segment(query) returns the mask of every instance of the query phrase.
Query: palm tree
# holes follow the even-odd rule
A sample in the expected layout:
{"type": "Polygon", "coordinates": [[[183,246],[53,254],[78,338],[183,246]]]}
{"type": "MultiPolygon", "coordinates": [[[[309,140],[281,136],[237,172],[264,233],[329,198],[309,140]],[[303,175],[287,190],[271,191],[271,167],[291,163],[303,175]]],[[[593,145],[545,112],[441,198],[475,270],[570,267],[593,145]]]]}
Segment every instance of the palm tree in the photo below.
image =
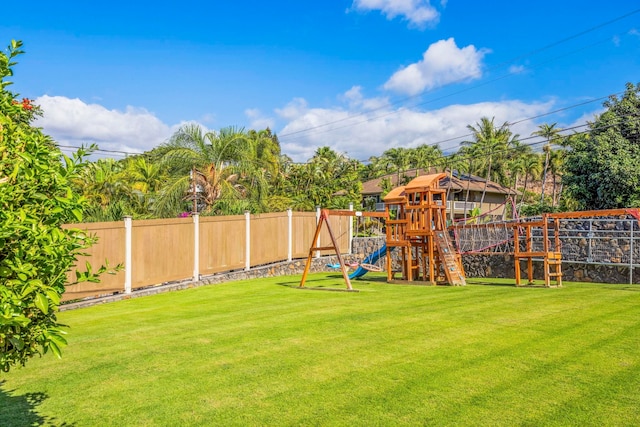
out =
{"type": "Polygon", "coordinates": [[[490,119],[484,116],[476,126],[468,125],[467,127],[472,133],[473,137],[473,141],[463,141],[462,146],[471,148],[469,154],[477,157],[481,165],[479,172],[485,172],[485,181],[480,203],[481,208],[486,194],[487,185],[492,175],[492,167],[494,168],[493,173],[499,176],[501,181],[504,181],[505,171],[504,164],[508,156],[509,149],[515,145],[519,136],[512,134],[506,121],[501,127],[497,128],[494,124],[494,118],[490,119]]]}
{"type": "Polygon", "coordinates": [[[410,151],[406,148],[398,147],[400,148],[391,148],[387,150],[383,153],[383,157],[387,158],[389,162],[393,165],[396,171],[397,175],[397,185],[401,185],[401,175],[409,168],[411,160],[410,151]]]}
{"type": "Polygon", "coordinates": [[[161,167],[160,163],[156,163],[149,161],[145,156],[137,156],[131,158],[128,160],[124,174],[126,178],[131,184],[132,188],[145,194],[150,193],[154,193],[159,190],[166,179],[166,170],[161,167]]]}
{"type": "Polygon", "coordinates": [[[552,150],[552,146],[559,138],[560,130],[555,128],[558,123],[554,123],[550,125],[546,124],[539,125],[539,130],[532,133],[533,136],[539,136],[545,138],[547,143],[543,147],[543,151],[545,155],[544,169],[542,177],[542,186],[541,193],[540,204],[543,204],[544,200],[545,187],[549,163],[550,154],[552,150]]]}
{"type": "MultiPolygon", "coordinates": [[[[448,173],[449,178],[445,200],[449,200],[453,182],[454,169],[459,171],[465,169],[465,163],[463,158],[462,160],[460,153],[455,153],[447,156],[443,156],[440,158],[440,162],[443,167],[444,171],[448,173]]],[[[454,210],[455,210],[454,202],[452,197],[451,203],[450,216],[450,220],[453,222],[455,214],[454,210]]],[[[466,205],[465,210],[466,212],[466,205]]]]}
{"type": "Polygon", "coordinates": [[[231,127],[222,129],[218,132],[212,131],[205,132],[202,127],[196,124],[187,124],[177,130],[165,145],[166,151],[162,159],[163,163],[177,171],[175,178],[171,179],[159,194],[156,207],[160,215],[174,215],[184,209],[184,200],[197,198],[196,202],[204,205],[203,212],[213,213],[217,202],[223,199],[234,200],[244,198],[245,188],[238,182],[241,175],[249,175],[252,171],[249,166],[253,148],[244,130],[231,127]]]}
{"type": "Polygon", "coordinates": [[[431,166],[437,163],[442,157],[442,152],[438,145],[432,146],[424,144],[410,150],[410,160],[416,169],[416,176],[418,176],[420,169],[424,169],[429,173],[431,166]]]}
{"type": "Polygon", "coordinates": [[[565,155],[565,151],[561,149],[551,152],[549,160],[549,169],[552,175],[553,182],[552,193],[552,206],[554,207],[558,204],[561,191],[557,191],[557,180],[558,176],[561,176],[563,168],[565,155]]]}
{"type": "Polygon", "coordinates": [[[130,193],[130,189],[126,184],[123,178],[123,173],[124,169],[123,164],[112,159],[100,159],[95,162],[88,163],[82,174],[81,179],[74,184],[80,187],[83,195],[91,202],[103,208],[119,200],[127,197],[130,193]]]}
{"type": "Polygon", "coordinates": [[[525,179],[524,186],[520,203],[518,207],[518,214],[519,216],[526,195],[527,187],[530,177],[533,179],[537,179],[542,169],[542,166],[540,156],[534,153],[530,153],[524,156],[525,179]]]}
{"type": "Polygon", "coordinates": [[[525,158],[524,156],[515,156],[508,162],[508,167],[511,174],[512,179],[510,188],[514,189],[514,206],[517,199],[517,191],[519,180],[520,174],[526,173],[525,158]]]}

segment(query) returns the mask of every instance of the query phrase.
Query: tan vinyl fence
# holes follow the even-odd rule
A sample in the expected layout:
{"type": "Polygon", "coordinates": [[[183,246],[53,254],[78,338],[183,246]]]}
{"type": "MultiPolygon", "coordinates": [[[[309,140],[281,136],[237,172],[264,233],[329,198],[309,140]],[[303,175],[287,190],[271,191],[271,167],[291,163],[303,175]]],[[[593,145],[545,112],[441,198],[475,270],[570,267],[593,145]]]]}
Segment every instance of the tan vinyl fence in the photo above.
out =
{"type": "MultiPolygon", "coordinates": [[[[317,224],[319,212],[288,212],[214,217],[201,217],[197,215],[187,218],[147,220],[132,220],[126,217],[123,221],[64,225],[65,228],[77,228],[97,237],[99,241],[87,250],[87,256],[79,257],[77,265],[82,270],[87,261],[96,269],[107,261],[111,266],[122,264],[125,268],[114,275],[106,274],[101,277],[101,283],[82,283],[69,286],[63,296],[64,301],[120,293],[128,293],[132,290],[174,281],[189,280],[198,280],[200,276],[235,270],[248,270],[256,266],[307,257],[317,224]]],[[[330,217],[331,227],[342,253],[348,253],[351,239],[351,217],[330,217]]],[[[323,228],[318,246],[326,246],[330,240],[327,230],[323,228]]],[[[69,273],[69,282],[74,282],[75,276],[69,273]]]]}

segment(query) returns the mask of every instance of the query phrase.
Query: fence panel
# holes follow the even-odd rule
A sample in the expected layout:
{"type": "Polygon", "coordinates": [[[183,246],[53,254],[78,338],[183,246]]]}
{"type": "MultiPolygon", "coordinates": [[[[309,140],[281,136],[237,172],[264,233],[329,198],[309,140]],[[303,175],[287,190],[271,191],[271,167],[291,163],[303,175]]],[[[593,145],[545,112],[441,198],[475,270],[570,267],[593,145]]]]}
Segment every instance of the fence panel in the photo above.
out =
{"type": "MultiPolygon", "coordinates": [[[[94,235],[98,238],[98,242],[86,251],[90,256],[83,256],[78,258],[77,265],[79,270],[84,270],[85,263],[89,262],[94,270],[108,262],[111,267],[125,262],[125,233],[124,222],[113,222],[86,223],[63,225],[64,229],[76,228],[86,231],[89,235],[94,235]]],[[[124,291],[124,282],[125,274],[123,270],[115,274],[102,274],[100,283],[84,282],[75,285],[67,286],[62,298],[63,301],[92,297],[124,291]]],[[[75,272],[69,272],[66,280],[70,283],[75,281],[75,272]]]]}
{"type": "Polygon", "coordinates": [[[316,214],[313,212],[293,212],[292,221],[292,258],[306,258],[308,255],[310,247],[316,228],[316,214]]]}
{"type": "MultiPolygon", "coordinates": [[[[131,288],[136,289],[168,282],[193,278],[194,272],[195,225],[192,218],[141,220],[131,221],[131,288]]],[[[199,217],[199,233],[198,274],[205,276],[219,272],[242,269],[247,265],[247,250],[245,246],[247,238],[246,219],[244,215],[215,217],[199,217]]],[[[287,260],[289,253],[289,219],[288,212],[250,215],[250,261],[252,266],[287,260]]],[[[108,260],[110,265],[125,264],[126,250],[126,230],[124,221],[65,225],[64,228],[79,228],[98,237],[98,242],[86,251],[91,255],[78,259],[78,265],[83,266],[87,261],[96,269],[108,260]]],[[[291,219],[291,258],[306,258],[316,229],[316,212],[293,212],[291,219]]],[[[103,275],[100,283],[83,283],[67,287],[63,300],[67,300],[124,292],[126,274],[124,270],[114,275],[103,275]]],[[[346,253],[349,249],[349,223],[352,217],[329,217],[329,222],[341,252],[346,253]]],[[[331,241],[324,226],[319,244],[326,246],[331,241]]],[[[68,281],[73,282],[75,275],[68,274],[68,281]]],[[[333,251],[322,251],[328,255],[333,251]]]]}
{"type": "Polygon", "coordinates": [[[240,269],[245,267],[246,255],[245,247],[246,235],[246,230],[245,217],[242,215],[234,216],[208,217],[200,217],[200,234],[199,238],[200,248],[199,253],[200,275],[209,275],[218,272],[240,269]]]}
{"type": "Polygon", "coordinates": [[[133,289],[192,277],[194,260],[194,227],[192,218],[181,218],[177,219],[166,219],[134,221],[132,228],[132,285],[133,289]]]}
{"type": "Polygon", "coordinates": [[[288,216],[286,212],[283,213],[273,213],[250,216],[250,260],[252,266],[261,265],[286,260],[288,256],[288,216]]]}
{"type": "MultiPolygon", "coordinates": [[[[345,216],[333,216],[329,215],[328,222],[341,253],[345,253],[348,252],[349,246],[349,230],[350,232],[349,223],[353,217],[345,216]]],[[[319,246],[323,247],[331,245],[331,240],[326,224],[326,222],[321,231],[319,239],[319,246]]],[[[320,251],[321,255],[334,255],[334,250],[325,250],[320,251]]]]}

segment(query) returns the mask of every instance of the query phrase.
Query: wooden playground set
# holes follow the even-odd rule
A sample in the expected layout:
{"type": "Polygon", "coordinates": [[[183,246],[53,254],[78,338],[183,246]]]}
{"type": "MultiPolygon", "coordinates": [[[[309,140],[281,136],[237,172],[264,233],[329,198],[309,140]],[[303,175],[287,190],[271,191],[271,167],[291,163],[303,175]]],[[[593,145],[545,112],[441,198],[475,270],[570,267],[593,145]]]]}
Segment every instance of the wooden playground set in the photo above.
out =
{"type": "MultiPolygon", "coordinates": [[[[348,290],[353,290],[351,279],[362,277],[368,271],[386,271],[388,283],[465,285],[466,281],[461,255],[454,245],[446,220],[446,189],[440,187],[439,181],[446,176],[446,173],[418,176],[407,184],[393,189],[384,198],[385,212],[364,212],[344,210],[322,210],[310,248],[302,278],[299,287],[304,288],[314,255],[317,251],[330,250],[334,252],[348,290]],[[355,265],[347,264],[339,248],[338,242],[329,222],[330,216],[349,216],[361,218],[376,218],[384,223],[385,244],[373,253],[366,255],[355,265]],[[317,245],[322,228],[327,230],[331,243],[325,246],[317,245]],[[392,251],[399,250],[396,263],[392,258],[392,251]],[[375,264],[385,257],[384,267],[375,264]],[[349,268],[356,268],[349,274],[349,268]]],[[[479,250],[475,253],[510,254],[515,257],[515,276],[516,286],[521,286],[521,272],[520,261],[526,261],[528,284],[533,284],[533,260],[543,260],[544,285],[550,288],[552,279],[559,288],[562,284],[562,258],[558,231],[559,221],[544,215],[541,220],[512,221],[500,237],[501,241],[491,242],[486,246],[494,251],[479,250]],[[534,247],[532,237],[534,230],[543,232],[542,244],[534,247]],[[502,240],[516,242],[500,251],[495,249],[502,240]]]]}

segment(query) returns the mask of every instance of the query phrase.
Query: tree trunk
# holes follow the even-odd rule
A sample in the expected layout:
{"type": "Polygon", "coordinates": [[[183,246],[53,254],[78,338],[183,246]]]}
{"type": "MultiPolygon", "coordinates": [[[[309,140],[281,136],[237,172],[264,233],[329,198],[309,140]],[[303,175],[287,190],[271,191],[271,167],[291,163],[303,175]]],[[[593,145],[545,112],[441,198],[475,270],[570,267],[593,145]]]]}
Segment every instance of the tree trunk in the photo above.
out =
{"type": "Polygon", "coordinates": [[[552,198],[552,206],[555,207],[556,205],[556,194],[557,184],[556,175],[554,172],[553,177],[552,198]]]}
{"type": "Polygon", "coordinates": [[[520,205],[518,206],[517,213],[519,217],[520,215],[521,209],[523,202],[524,204],[524,199],[526,195],[526,189],[527,189],[529,173],[527,172],[525,175],[525,179],[523,191],[523,196],[522,194],[520,205]]]}
{"type": "Polygon", "coordinates": [[[542,205],[544,202],[545,186],[548,169],[549,160],[550,154],[550,146],[548,151],[546,151],[545,162],[542,181],[541,195],[540,204],[542,205]]]}
{"type": "Polygon", "coordinates": [[[488,166],[487,177],[486,175],[483,191],[481,196],[480,207],[480,211],[482,211],[483,204],[486,193],[487,185],[490,178],[491,168],[491,159],[490,157],[488,166]]]}

